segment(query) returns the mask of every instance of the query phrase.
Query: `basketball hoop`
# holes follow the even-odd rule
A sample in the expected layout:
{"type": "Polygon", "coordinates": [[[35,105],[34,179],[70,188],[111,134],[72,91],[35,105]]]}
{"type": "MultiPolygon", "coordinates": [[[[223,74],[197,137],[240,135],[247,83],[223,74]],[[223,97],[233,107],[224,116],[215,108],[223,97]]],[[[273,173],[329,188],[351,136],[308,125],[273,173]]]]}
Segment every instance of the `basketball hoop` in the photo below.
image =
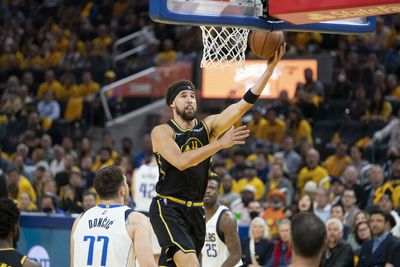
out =
{"type": "Polygon", "coordinates": [[[227,66],[243,64],[245,59],[245,53],[247,46],[247,41],[250,30],[245,28],[214,27],[212,26],[200,26],[202,32],[203,48],[203,56],[200,64],[201,68],[221,68],[227,66]]]}

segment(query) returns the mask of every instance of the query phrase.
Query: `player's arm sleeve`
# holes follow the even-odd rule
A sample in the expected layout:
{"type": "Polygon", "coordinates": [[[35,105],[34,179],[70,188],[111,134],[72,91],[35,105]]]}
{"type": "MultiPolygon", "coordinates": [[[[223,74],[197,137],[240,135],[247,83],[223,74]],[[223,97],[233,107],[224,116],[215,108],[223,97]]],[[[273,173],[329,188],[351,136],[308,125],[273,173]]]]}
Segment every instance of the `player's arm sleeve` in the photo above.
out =
{"type": "Polygon", "coordinates": [[[148,218],[144,215],[140,213],[131,213],[128,218],[128,224],[133,225],[133,239],[134,247],[133,245],[134,253],[137,257],[140,267],[156,267],[157,265],[154,259],[151,246],[151,226],[148,218]]]}
{"type": "Polygon", "coordinates": [[[234,266],[238,263],[241,258],[242,254],[239,236],[238,233],[236,220],[235,219],[230,211],[226,211],[228,212],[223,213],[221,218],[220,225],[220,229],[224,234],[224,242],[228,249],[229,253],[228,257],[222,265],[222,267],[234,266]]]}
{"type": "Polygon", "coordinates": [[[73,237],[77,226],[80,219],[80,216],[78,216],[75,220],[71,231],[70,242],[70,267],[74,267],[74,241],[73,237]]]}

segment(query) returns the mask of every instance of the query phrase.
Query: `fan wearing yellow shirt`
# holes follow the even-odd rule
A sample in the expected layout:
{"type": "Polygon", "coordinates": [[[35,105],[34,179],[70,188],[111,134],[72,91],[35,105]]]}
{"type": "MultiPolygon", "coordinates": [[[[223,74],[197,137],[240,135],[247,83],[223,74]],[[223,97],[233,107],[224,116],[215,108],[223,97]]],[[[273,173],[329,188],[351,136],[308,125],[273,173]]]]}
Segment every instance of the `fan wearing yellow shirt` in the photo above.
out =
{"type": "Polygon", "coordinates": [[[54,71],[52,70],[47,70],[45,73],[45,82],[41,83],[38,90],[37,97],[39,99],[43,98],[47,90],[52,90],[56,99],[61,99],[64,95],[64,89],[60,82],[55,79],[54,71]]]}
{"type": "Polygon", "coordinates": [[[113,40],[109,36],[107,32],[108,30],[106,25],[103,24],[98,27],[97,32],[98,30],[98,37],[95,38],[92,42],[93,47],[92,54],[92,55],[99,56],[103,57],[109,54],[108,49],[110,45],[111,45],[113,40]]]}
{"type": "Polygon", "coordinates": [[[247,185],[251,185],[255,187],[256,190],[255,195],[256,200],[260,200],[264,195],[265,191],[265,186],[263,182],[257,175],[257,171],[254,165],[250,162],[246,162],[245,168],[244,171],[244,175],[245,177],[238,180],[236,188],[234,189],[236,193],[240,193],[247,185]]]}
{"type": "Polygon", "coordinates": [[[351,159],[349,155],[347,155],[348,147],[348,143],[342,140],[338,143],[336,147],[335,154],[330,156],[324,161],[323,165],[327,170],[330,176],[336,177],[340,177],[342,174],[346,166],[351,163],[351,159]]]}
{"type": "Polygon", "coordinates": [[[7,183],[10,184],[14,184],[18,185],[18,194],[19,194],[16,200],[20,199],[20,195],[24,192],[28,193],[30,198],[32,202],[36,202],[37,197],[34,189],[30,182],[27,178],[20,174],[19,170],[15,168],[11,168],[7,173],[7,183]]]}
{"type": "Polygon", "coordinates": [[[276,110],[272,108],[267,109],[266,117],[267,121],[263,129],[263,133],[264,132],[266,136],[266,140],[272,145],[279,145],[283,140],[286,129],[286,125],[284,121],[278,118],[277,119],[276,110]]]}
{"type": "Polygon", "coordinates": [[[82,96],[88,98],[92,97],[93,95],[98,93],[100,89],[100,85],[96,82],[92,80],[92,76],[90,72],[89,71],[85,71],[82,75],[82,82],[79,86],[79,92],[80,96],[82,96]]]}
{"type": "Polygon", "coordinates": [[[60,65],[63,55],[63,53],[59,51],[58,50],[57,43],[54,41],[49,44],[49,52],[46,56],[44,60],[45,68],[52,68],[57,67],[60,65]]]}
{"type": "Polygon", "coordinates": [[[295,144],[295,146],[302,145],[300,144],[307,142],[305,143],[311,144],[313,143],[312,138],[312,129],[310,125],[307,120],[303,119],[303,115],[299,109],[295,108],[290,111],[288,120],[287,121],[287,130],[289,134],[293,137],[295,144]]]}
{"type": "Polygon", "coordinates": [[[266,123],[267,125],[267,121],[264,117],[263,119],[264,110],[263,108],[258,106],[254,106],[251,111],[252,113],[252,120],[248,123],[247,127],[250,131],[250,134],[252,138],[260,139],[262,140],[266,140],[267,138],[267,134],[263,131],[265,128],[266,123]]]}
{"type": "Polygon", "coordinates": [[[387,86],[389,94],[389,96],[395,97],[399,102],[400,100],[400,85],[398,82],[397,76],[394,74],[389,74],[387,77],[387,86]]]}
{"type": "Polygon", "coordinates": [[[111,156],[111,149],[107,147],[102,147],[100,150],[99,154],[96,158],[95,162],[92,167],[92,171],[94,171],[95,172],[104,167],[110,166],[114,165],[114,161],[111,156]]]}
{"type": "Polygon", "coordinates": [[[306,158],[306,166],[301,169],[298,176],[297,185],[299,192],[302,192],[305,184],[309,181],[314,181],[318,186],[322,186],[329,190],[330,186],[330,183],[328,171],[324,168],[319,165],[320,159],[319,153],[316,149],[312,148],[307,151],[306,158]]]}

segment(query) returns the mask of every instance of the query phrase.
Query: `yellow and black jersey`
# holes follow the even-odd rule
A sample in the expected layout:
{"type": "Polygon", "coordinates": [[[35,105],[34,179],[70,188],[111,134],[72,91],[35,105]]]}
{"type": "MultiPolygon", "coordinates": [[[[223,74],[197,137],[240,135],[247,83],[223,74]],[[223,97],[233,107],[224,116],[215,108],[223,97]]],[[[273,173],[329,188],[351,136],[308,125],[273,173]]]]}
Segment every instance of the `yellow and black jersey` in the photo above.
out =
{"type": "MultiPolygon", "coordinates": [[[[155,153],[159,169],[159,179],[156,186],[156,192],[160,195],[169,196],[184,200],[197,201],[202,201],[207,185],[209,172],[211,161],[211,157],[201,162],[195,166],[190,167],[182,171],[179,170],[172,165],[158,153],[155,153]]],[[[185,152],[205,146],[209,143],[209,131],[206,125],[203,121],[198,122],[197,119],[195,126],[191,129],[183,129],[172,119],[166,123],[174,130],[174,140],[180,148],[182,152],[185,152]]]]}
{"type": "Polygon", "coordinates": [[[0,248],[0,266],[3,267],[22,267],[27,257],[23,255],[14,249],[12,248],[0,248]]]}

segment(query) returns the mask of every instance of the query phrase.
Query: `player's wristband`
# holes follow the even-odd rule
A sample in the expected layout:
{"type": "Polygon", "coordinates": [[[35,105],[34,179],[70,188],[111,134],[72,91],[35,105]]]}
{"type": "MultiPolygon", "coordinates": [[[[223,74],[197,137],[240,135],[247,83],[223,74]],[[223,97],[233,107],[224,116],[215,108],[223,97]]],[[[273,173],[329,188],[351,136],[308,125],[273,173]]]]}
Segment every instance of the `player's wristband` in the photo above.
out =
{"type": "Polygon", "coordinates": [[[248,103],[250,104],[254,104],[259,97],[259,95],[256,95],[250,91],[252,90],[250,88],[245,94],[243,97],[243,100],[248,103]]]}

